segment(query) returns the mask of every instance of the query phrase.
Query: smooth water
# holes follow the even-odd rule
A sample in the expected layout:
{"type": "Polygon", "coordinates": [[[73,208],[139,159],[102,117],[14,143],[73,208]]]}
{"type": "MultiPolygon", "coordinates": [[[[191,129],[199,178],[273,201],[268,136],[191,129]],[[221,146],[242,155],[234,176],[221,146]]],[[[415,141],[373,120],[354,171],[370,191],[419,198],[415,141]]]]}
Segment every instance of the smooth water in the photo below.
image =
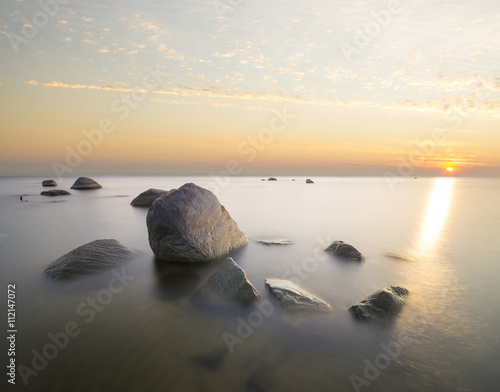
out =
{"type": "MultiPolygon", "coordinates": [[[[500,179],[430,178],[404,179],[389,183],[385,178],[315,178],[315,184],[305,184],[305,178],[282,178],[276,182],[264,182],[259,178],[219,179],[221,185],[206,177],[94,177],[104,188],[90,191],[71,191],[72,196],[40,197],[42,178],[5,178],[0,178],[0,243],[2,294],[2,314],[6,314],[7,283],[16,283],[17,334],[16,365],[22,365],[28,387],[17,374],[15,390],[48,391],[355,391],[496,391],[500,382],[500,312],[498,280],[500,269],[500,179]],[[145,220],[147,209],[130,207],[130,200],[147,188],[175,189],[189,181],[213,190],[251,242],[232,255],[265,300],[273,302],[275,310],[258,313],[256,309],[205,309],[190,300],[219,262],[187,266],[156,261],[148,245],[145,220]],[[114,238],[139,251],[139,256],[124,267],[74,282],[51,282],[42,276],[43,269],[54,260],[79,245],[101,238],[114,238]],[[308,315],[304,320],[285,316],[265,286],[265,277],[287,277],[331,304],[332,315],[308,315]],[[411,290],[404,309],[397,317],[380,324],[367,324],[354,319],[347,308],[376,290],[395,283],[411,290]],[[361,263],[342,261],[322,252],[332,240],[344,240],[359,249],[367,259],[361,263]],[[60,347],[53,351],[52,339],[69,325],[79,331],[78,335],[59,340],[60,347]],[[291,246],[266,246],[256,240],[279,237],[293,241],[291,246]],[[229,347],[222,337],[232,336],[229,347]],[[125,275],[120,284],[115,275],[125,275]],[[242,328],[242,320],[251,323],[242,328]]],[[[75,178],[67,178],[59,188],[68,190],[75,178]]],[[[5,365],[8,359],[6,347],[0,354],[5,365]]]]}

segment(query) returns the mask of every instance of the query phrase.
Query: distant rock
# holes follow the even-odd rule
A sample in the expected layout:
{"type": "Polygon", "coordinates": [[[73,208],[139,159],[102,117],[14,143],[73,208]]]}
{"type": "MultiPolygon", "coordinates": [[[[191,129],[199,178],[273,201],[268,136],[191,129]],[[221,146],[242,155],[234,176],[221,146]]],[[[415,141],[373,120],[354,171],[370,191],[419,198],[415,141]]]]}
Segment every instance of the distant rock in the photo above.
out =
{"type": "Polygon", "coordinates": [[[290,240],[286,239],[260,239],[262,240],[257,240],[258,243],[261,243],[267,245],[291,245],[292,243],[290,240]]]}
{"type": "Polygon", "coordinates": [[[225,358],[229,351],[226,345],[215,347],[215,348],[206,353],[190,357],[190,360],[205,368],[210,371],[216,371],[223,363],[225,358]]]}
{"type": "Polygon", "coordinates": [[[284,310],[295,312],[298,311],[317,311],[322,312],[331,311],[331,308],[329,304],[303,289],[290,281],[282,279],[271,279],[266,279],[266,283],[269,287],[273,295],[280,303],[284,310]]]}
{"type": "Polygon", "coordinates": [[[97,189],[102,188],[102,186],[92,179],[87,177],[79,177],[75,182],[71,188],[72,189],[86,190],[89,189],[97,189]]]}
{"type": "Polygon", "coordinates": [[[403,307],[406,298],[409,292],[406,288],[399,286],[389,286],[375,292],[357,304],[353,305],[349,308],[358,319],[374,321],[378,320],[388,315],[399,313],[403,307]]]}
{"type": "Polygon", "coordinates": [[[165,190],[151,188],[139,194],[136,198],[134,198],[130,204],[137,207],[150,207],[155,200],[160,197],[164,196],[169,192],[165,190]]]}
{"type": "Polygon", "coordinates": [[[311,184],[313,184],[315,182],[310,179],[308,179],[307,178],[306,183],[311,184]]]}
{"type": "Polygon", "coordinates": [[[364,260],[364,256],[355,248],[353,246],[342,241],[334,241],[329,247],[324,250],[340,258],[358,261],[364,260]]]}
{"type": "Polygon", "coordinates": [[[248,239],[213,193],[192,183],[188,183],[177,189],[171,190],[166,195],[155,200],[149,210],[146,220],[150,245],[155,255],[161,259],[177,262],[200,262],[212,260],[223,256],[248,243],[248,239]]]}
{"type": "Polygon", "coordinates": [[[41,195],[46,196],[57,196],[68,195],[72,194],[67,191],[58,189],[54,189],[52,190],[47,191],[43,191],[42,190],[41,195]]]}
{"type": "Polygon", "coordinates": [[[388,258],[390,258],[397,261],[413,262],[417,260],[415,260],[411,258],[400,254],[392,253],[387,253],[384,255],[388,258]]]}
{"type": "Polygon", "coordinates": [[[114,239],[103,239],[93,241],[78,247],[54,261],[44,271],[44,275],[49,278],[57,280],[67,280],[89,275],[114,268],[122,264],[136,254],[136,252],[114,239]]]}
{"type": "Polygon", "coordinates": [[[265,179],[261,179],[261,181],[267,181],[265,179]]]}
{"type": "Polygon", "coordinates": [[[58,185],[56,181],[52,179],[48,180],[46,180],[42,181],[42,186],[47,187],[53,187],[58,185]]]}
{"type": "Polygon", "coordinates": [[[234,262],[232,258],[229,257],[221,263],[207,281],[200,289],[196,295],[196,300],[211,304],[217,304],[229,301],[234,301],[241,304],[246,305],[250,304],[261,297],[259,293],[249,281],[244,270],[234,262]]]}
{"type": "Polygon", "coordinates": [[[270,177],[270,179],[269,177],[267,181],[277,181],[277,179],[273,177],[270,177]]]}

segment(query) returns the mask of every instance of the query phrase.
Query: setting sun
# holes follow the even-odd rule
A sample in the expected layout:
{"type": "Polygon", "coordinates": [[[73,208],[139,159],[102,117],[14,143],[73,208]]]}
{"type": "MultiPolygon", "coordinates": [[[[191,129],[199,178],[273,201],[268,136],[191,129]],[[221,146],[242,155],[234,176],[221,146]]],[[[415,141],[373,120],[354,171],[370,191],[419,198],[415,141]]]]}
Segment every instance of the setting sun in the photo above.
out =
{"type": "Polygon", "coordinates": [[[453,172],[454,170],[454,168],[452,167],[447,167],[447,169],[446,170],[450,172],[453,172]]]}

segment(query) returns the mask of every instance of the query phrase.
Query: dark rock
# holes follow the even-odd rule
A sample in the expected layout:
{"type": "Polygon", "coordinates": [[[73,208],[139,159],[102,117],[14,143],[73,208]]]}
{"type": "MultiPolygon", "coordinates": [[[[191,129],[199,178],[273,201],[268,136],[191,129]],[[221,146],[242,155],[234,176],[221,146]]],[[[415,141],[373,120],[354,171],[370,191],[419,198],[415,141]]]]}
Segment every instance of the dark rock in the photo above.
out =
{"type": "Polygon", "coordinates": [[[201,262],[216,259],[248,243],[248,239],[213,193],[190,182],[177,189],[169,191],[167,195],[159,198],[154,201],[148,212],[146,221],[147,225],[150,245],[155,255],[161,259],[177,262],[201,262]]]}
{"type": "Polygon", "coordinates": [[[293,312],[302,311],[312,311],[327,312],[332,310],[329,304],[303,289],[290,281],[282,279],[270,279],[266,279],[266,283],[269,287],[273,295],[280,303],[284,310],[293,312]]]}
{"type": "Polygon", "coordinates": [[[58,189],[54,189],[52,190],[47,191],[43,191],[42,190],[41,195],[46,196],[57,196],[68,195],[72,194],[67,191],[58,189]]]}
{"type": "Polygon", "coordinates": [[[324,250],[340,258],[358,261],[364,260],[363,255],[355,248],[351,245],[343,242],[344,241],[334,241],[329,247],[324,250]]]}
{"type": "Polygon", "coordinates": [[[215,371],[223,364],[225,357],[228,352],[228,348],[225,346],[220,346],[215,348],[206,354],[197,355],[190,358],[192,361],[207,369],[211,371],[215,371]]]}
{"type": "Polygon", "coordinates": [[[290,245],[293,243],[289,240],[285,239],[264,239],[262,240],[257,240],[258,243],[261,243],[267,245],[290,245]]]}
{"type": "Polygon", "coordinates": [[[311,184],[313,184],[315,182],[310,179],[308,179],[307,178],[306,183],[311,184]]]}
{"type": "Polygon", "coordinates": [[[378,320],[388,315],[392,315],[398,313],[404,305],[405,299],[409,292],[406,288],[398,286],[389,286],[375,292],[357,304],[353,305],[349,308],[358,319],[373,321],[378,320]]]}
{"type": "Polygon", "coordinates": [[[150,207],[155,200],[160,197],[164,196],[169,192],[165,190],[151,188],[139,194],[136,198],[134,198],[130,204],[137,207],[150,207]]]}
{"type": "Polygon", "coordinates": [[[270,177],[270,179],[269,177],[267,181],[277,181],[277,179],[273,177],[270,177]]]}
{"type": "Polygon", "coordinates": [[[120,265],[127,261],[136,254],[136,252],[122,244],[118,241],[113,239],[104,239],[100,240],[96,240],[78,247],[54,261],[45,269],[44,274],[46,277],[57,280],[66,280],[80,277],[111,269],[120,265]]]}
{"type": "Polygon", "coordinates": [[[42,181],[42,186],[47,187],[51,187],[56,186],[58,185],[56,181],[52,179],[50,180],[46,180],[42,181]]]}
{"type": "Polygon", "coordinates": [[[93,189],[97,189],[102,188],[102,186],[92,179],[87,177],[79,177],[72,186],[71,189],[78,189],[82,190],[93,189]]]}
{"type": "Polygon", "coordinates": [[[215,305],[230,301],[234,301],[244,305],[250,304],[261,297],[259,293],[249,281],[244,270],[234,262],[233,258],[228,258],[222,262],[208,279],[205,284],[201,287],[196,296],[196,300],[198,300],[211,305],[215,305]]]}

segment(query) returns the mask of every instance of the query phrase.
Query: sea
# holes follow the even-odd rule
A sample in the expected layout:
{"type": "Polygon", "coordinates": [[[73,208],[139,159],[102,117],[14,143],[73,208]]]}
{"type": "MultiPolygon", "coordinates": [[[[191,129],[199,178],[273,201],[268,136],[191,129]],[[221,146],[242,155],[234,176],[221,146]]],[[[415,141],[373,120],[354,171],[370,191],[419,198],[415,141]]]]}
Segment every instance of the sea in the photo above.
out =
{"type": "Polygon", "coordinates": [[[43,177],[0,177],[0,259],[2,328],[4,337],[0,355],[4,371],[1,390],[66,392],[89,391],[258,391],[500,391],[500,178],[459,178],[312,177],[314,184],[306,184],[306,177],[277,177],[277,181],[263,181],[263,177],[92,176],[103,188],[83,191],[69,189],[78,176],[59,179],[58,189],[70,190],[71,196],[41,197],[43,177]],[[263,298],[255,306],[202,306],[192,298],[222,260],[186,265],[156,259],[149,245],[146,223],[147,208],[131,207],[130,201],[148,188],[173,189],[190,182],[212,190],[249,239],[248,244],[230,254],[263,298]],[[72,281],[55,281],[44,278],[43,271],[50,263],[71,250],[92,240],[113,238],[138,252],[134,259],[115,269],[72,281]],[[266,278],[285,278],[332,305],[331,313],[290,314],[283,311],[265,284],[266,278]],[[377,322],[357,320],[348,308],[374,292],[390,285],[404,286],[410,292],[401,313],[377,322]],[[323,251],[334,240],[342,240],[356,247],[365,256],[362,262],[341,260],[323,251]],[[259,240],[289,239],[291,245],[265,245],[259,240]],[[15,358],[15,385],[8,382],[10,359],[15,358]]]}

